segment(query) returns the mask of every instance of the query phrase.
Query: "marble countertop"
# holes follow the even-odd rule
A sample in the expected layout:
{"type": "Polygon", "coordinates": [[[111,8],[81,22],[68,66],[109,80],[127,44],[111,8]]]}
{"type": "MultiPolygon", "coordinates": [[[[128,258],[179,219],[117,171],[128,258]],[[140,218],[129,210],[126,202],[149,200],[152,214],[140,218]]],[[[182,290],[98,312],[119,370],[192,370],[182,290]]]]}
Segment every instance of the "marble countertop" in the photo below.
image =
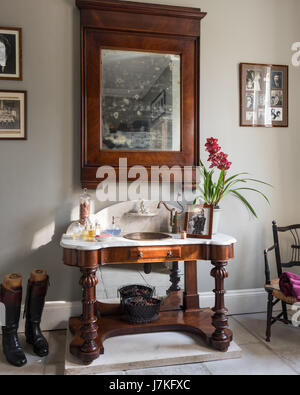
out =
{"type": "Polygon", "coordinates": [[[112,237],[103,241],[92,241],[74,240],[65,234],[62,236],[60,244],[62,248],[81,250],[98,250],[107,248],[128,247],[155,246],[166,246],[202,244],[215,245],[230,245],[236,243],[236,239],[231,236],[219,233],[214,235],[213,235],[211,239],[205,239],[191,238],[181,239],[180,234],[169,234],[173,237],[170,239],[161,240],[141,241],[137,241],[125,239],[124,237],[112,237]]]}

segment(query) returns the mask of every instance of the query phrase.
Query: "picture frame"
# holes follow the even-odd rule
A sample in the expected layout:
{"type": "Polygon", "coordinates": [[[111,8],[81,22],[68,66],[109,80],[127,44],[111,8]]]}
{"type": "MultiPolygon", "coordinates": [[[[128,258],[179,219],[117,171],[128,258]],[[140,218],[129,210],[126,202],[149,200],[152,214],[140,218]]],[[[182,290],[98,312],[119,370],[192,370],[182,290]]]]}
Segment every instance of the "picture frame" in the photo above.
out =
{"type": "Polygon", "coordinates": [[[23,77],[22,74],[22,28],[0,27],[0,80],[17,80],[21,81],[23,77]]]}
{"type": "Polygon", "coordinates": [[[288,127],[288,65],[283,65],[262,64],[250,63],[240,63],[240,126],[245,127],[288,127]]]}
{"type": "Polygon", "coordinates": [[[187,233],[187,237],[194,238],[211,239],[212,235],[213,217],[213,206],[205,204],[198,204],[196,205],[187,205],[187,208],[185,218],[185,229],[187,233]]]}
{"type": "Polygon", "coordinates": [[[0,90],[0,140],[27,140],[27,91],[14,91],[0,90]]]}

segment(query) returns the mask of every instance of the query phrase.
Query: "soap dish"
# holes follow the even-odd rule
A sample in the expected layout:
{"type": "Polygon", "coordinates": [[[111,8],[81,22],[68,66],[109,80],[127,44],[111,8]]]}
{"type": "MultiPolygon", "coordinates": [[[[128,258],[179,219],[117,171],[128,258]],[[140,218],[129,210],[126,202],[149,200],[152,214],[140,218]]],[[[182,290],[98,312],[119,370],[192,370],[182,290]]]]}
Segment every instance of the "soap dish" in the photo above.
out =
{"type": "Polygon", "coordinates": [[[128,212],[127,214],[128,216],[139,217],[153,217],[158,215],[158,213],[150,212],[141,213],[137,212],[128,212]]]}

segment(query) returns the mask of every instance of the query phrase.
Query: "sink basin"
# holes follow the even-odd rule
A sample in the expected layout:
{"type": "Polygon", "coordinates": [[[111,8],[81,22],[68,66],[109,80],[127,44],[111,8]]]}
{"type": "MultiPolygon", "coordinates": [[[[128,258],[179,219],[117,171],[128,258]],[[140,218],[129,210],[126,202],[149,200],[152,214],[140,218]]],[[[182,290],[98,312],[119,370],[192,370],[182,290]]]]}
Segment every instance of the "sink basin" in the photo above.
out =
{"type": "Polygon", "coordinates": [[[150,232],[135,232],[137,233],[132,233],[124,235],[123,237],[127,239],[139,241],[161,240],[173,238],[170,235],[162,233],[150,232]]]}

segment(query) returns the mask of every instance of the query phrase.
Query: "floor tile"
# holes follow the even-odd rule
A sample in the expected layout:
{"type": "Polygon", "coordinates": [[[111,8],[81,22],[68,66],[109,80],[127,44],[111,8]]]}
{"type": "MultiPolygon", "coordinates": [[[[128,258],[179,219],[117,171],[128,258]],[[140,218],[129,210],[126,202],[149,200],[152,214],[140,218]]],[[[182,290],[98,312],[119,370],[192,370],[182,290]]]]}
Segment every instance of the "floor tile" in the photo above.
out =
{"type": "Polygon", "coordinates": [[[64,362],[55,362],[57,363],[49,364],[45,365],[44,367],[43,374],[46,375],[64,375],[64,362]]]}
{"type": "Polygon", "coordinates": [[[254,336],[241,325],[233,316],[229,316],[228,319],[228,324],[233,333],[233,339],[237,344],[241,346],[241,345],[253,343],[258,343],[261,341],[256,337],[254,336]]]}
{"type": "Polygon", "coordinates": [[[49,344],[49,355],[44,359],[44,363],[47,365],[53,364],[57,362],[63,362],[65,357],[66,332],[66,330],[61,330],[57,331],[52,331],[48,332],[47,336],[47,340],[49,344]]]}
{"type": "Polygon", "coordinates": [[[300,350],[296,350],[298,351],[290,352],[281,351],[277,352],[277,353],[282,359],[285,363],[295,370],[299,375],[300,373],[300,350]]]}
{"type": "Polygon", "coordinates": [[[235,360],[231,360],[211,362],[205,362],[204,364],[213,375],[294,375],[298,374],[271,350],[267,348],[264,344],[260,342],[261,343],[242,345],[242,358],[235,360]]]}
{"type": "Polygon", "coordinates": [[[43,374],[44,366],[44,358],[38,357],[33,353],[32,346],[27,344],[25,338],[25,334],[19,334],[19,339],[25,353],[27,360],[27,364],[22,367],[15,367],[8,363],[2,351],[2,337],[1,335],[0,358],[0,375],[39,375],[43,374]]]}
{"type": "Polygon", "coordinates": [[[264,342],[270,349],[278,351],[282,350],[286,352],[300,350],[300,328],[293,327],[292,325],[286,325],[280,322],[276,322],[272,327],[271,342],[267,343],[265,342],[266,320],[266,313],[259,313],[257,314],[253,314],[239,315],[234,317],[241,325],[249,331],[255,336],[264,342]]]}

